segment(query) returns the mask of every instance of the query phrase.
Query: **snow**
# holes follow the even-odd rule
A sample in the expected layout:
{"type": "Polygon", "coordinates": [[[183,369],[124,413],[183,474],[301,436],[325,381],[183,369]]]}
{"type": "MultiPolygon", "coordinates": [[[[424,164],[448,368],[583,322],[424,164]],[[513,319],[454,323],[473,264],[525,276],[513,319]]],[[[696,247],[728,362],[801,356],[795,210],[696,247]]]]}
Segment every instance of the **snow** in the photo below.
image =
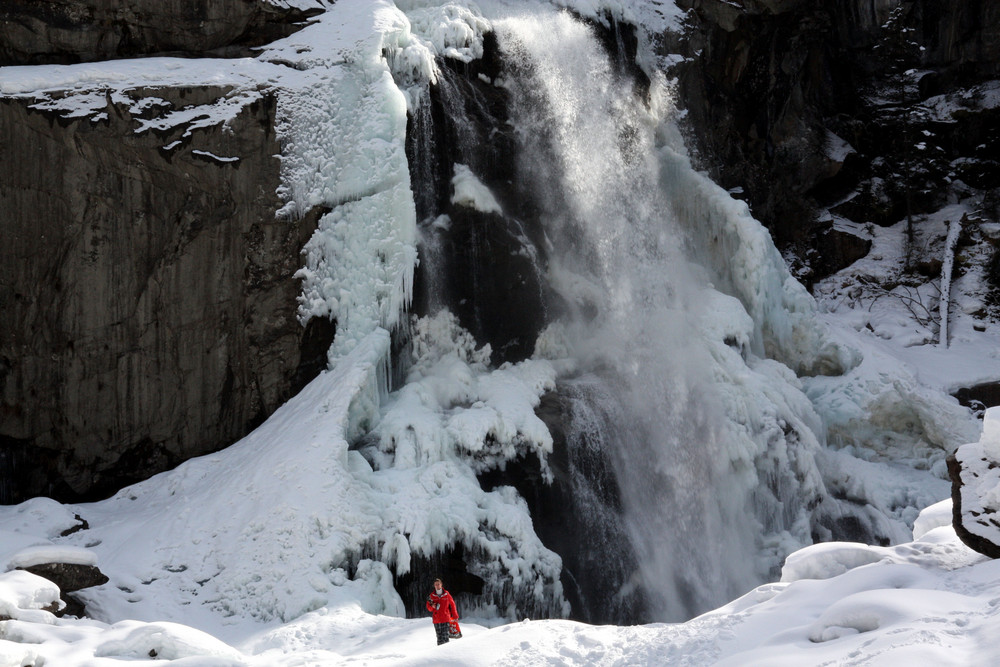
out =
{"type": "Polygon", "coordinates": [[[503,215],[502,209],[492,193],[475,175],[467,165],[456,164],[454,168],[454,175],[452,181],[453,193],[451,203],[472,208],[481,212],[503,215]]]}
{"type": "Polygon", "coordinates": [[[992,110],[1000,107],[1000,81],[989,81],[971,88],[929,98],[923,102],[922,106],[927,109],[931,120],[939,122],[953,122],[956,115],[992,110]]]}
{"type": "MultiPolygon", "coordinates": [[[[112,625],[88,619],[56,618],[40,609],[58,598],[53,586],[23,571],[0,575],[0,601],[14,601],[21,618],[0,624],[0,665],[33,664],[39,656],[53,664],[103,666],[130,659],[172,660],[178,664],[259,666],[321,664],[417,665],[609,664],[733,665],[890,664],[916,660],[918,664],[994,665],[1000,652],[989,639],[997,611],[995,601],[1000,593],[1000,564],[972,552],[958,541],[950,525],[934,528],[910,542],[887,548],[845,543],[815,545],[795,554],[785,566],[781,582],[761,586],[723,607],[682,624],[656,624],[630,627],[592,626],[566,621],[526,621],[490,628],[470,619],[462,620],[464,638],[437,648],[429,619],[405,619],[364,612],[346,591],[326,605],[279,626],[243,629],[244,639],[229,645],[192,627],[170,622],[123,621],[112,625]]],[[[950,509],[946,500],[929,513],[950,509]]]]}
{"type": "Polygon", "coordinates": [[[232,163],[239,162],[240,158],[239,157],[231,156],[227,157],[219,156],[208,151],[204,151],[195,149],[190,152],[194,155],[198,155],[220,163],[232,163]]]}
{"type": "Polygon", "coordinates": [[[921,511],[914,523],[913,532],[914,539],[919,539],[931,531],[937,528],[951,526],[953,518],[952,513],[952,503],[950,498],[930,505],[921,511]]]}
{"type": "MultiPolygon", "coordinates": [[[[951,204],[932,214],[915,218],[915,246],[928,256],[944,258],[951,221],[968,221],[961,224],[970,235],[981,234],[981,240],[959,251],[968,258],[963,273],[955,278],[950,289],[952,303],[959,307],[951,309],[948,349],[930,344],[937,341],[940,309],[938,301],[939,278],[916,280],[903,275],[906,245],[905,219],[888,228],[876,228],[869,254],[840,272],[819,282],[814,288],[821,312],[831,328],[845,329],[844,337],[854,340],[852,344],[881,357],[879,373],[886,373],[891,368],[907,368],[915,383],[934,391],[951,392],[1000,377],[1000,331],[981,316],[990,289],[981,269],[991,251],[988,220],[976,220],[968,204],[951,204]],[[980,323],[986,331],[975,331],[980,323]]],[[[965,433],[956,443],[973,441],[976,435],[965,433]]]]}
{"type": "Polygon", "coordinates": [[[837,163],[843,163],[847,156],[857,152],[848,142],[829,130],[826,130],[826,154],[829,159],[837,163]]]}
{"type": "Polygon", "coordinates": [[[49,545],[37,545],[17,551],[7,562],[7,569],[20,568],[27,568],[38,565],[50,563],[59,563],[81,565],[96,565],[97,557],[93,552],[83,548],[49,545]]]}
{"type": "MultiPolygon", "coordinates": [[[[63,606],[60,600],[60,592],[57,586],[46,579],[25,571],[16,570],[0,573],[0,619],[12,619],[38,623],[49,624],[54,621],[54,616],[49,612],[63,606]]],[[[5,633],[0,632],[0,638],[5,633]]]]}

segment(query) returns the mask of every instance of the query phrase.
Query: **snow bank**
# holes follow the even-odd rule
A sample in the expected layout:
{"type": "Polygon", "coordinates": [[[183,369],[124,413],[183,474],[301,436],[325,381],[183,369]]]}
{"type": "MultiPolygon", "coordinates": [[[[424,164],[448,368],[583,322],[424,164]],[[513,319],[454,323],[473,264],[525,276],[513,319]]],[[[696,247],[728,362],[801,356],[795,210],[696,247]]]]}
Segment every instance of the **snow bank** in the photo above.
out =
{"type": "Polygon", "coordinates": [[[913,539],[918,540],[931,531],[937,528],[951,526],[953,518],[952,503],[950,498],[930,505],[921,511],[914,523],[913,530],[913,539]]]}
{"type": "Polygon", "coordinates": [[[93,652],[94,657],[108,657],[124,660],[144,660],[148,658],[171,661],[183,658],[198,658],[197,664],[209,666],[238,665],[245,664],[240,652],[208,634],[180,624],[160,622],[156,623],[141,623],[133,621],[125,621],[112,626],[103,634],[102,639],[93,652]]]}
{"type": "Polygon", "coordinates": [[[140,659],[177,660],[177,664],[262,666],[363,663],[371,665],[426,666],[444,663],[468,666],[542,664],[581,665],[608,664],[666,664],[690,667],[709,665],[896,664],[900,663],[990,665],[1000,658],[1000,650],[989,640],[995,623],[999,564],[968,550],[945,525],[912,542],[886,549],[846,544],[810,548],[794,560],[824,578],[798,578],[759,587],[734,602],[685,623],[624,627],[587,625],[565,621],[526,621],[489,629],[473,621],[463,620],[464,639],[437,647],[428,619],[410,620],[367,614],[353,601],[359,594],[355,590],[285,625],[252,635],[236,650],[192,628],[165,622],[105,624],[90,620],[7,621],[0,630],[0,665],[73,664],[113,665],[124,659],[140,659]],[[873,561],[859,554],[871,548],[873,561]]]}
{"type": "MultiPolygon", "coordinates": [[[[15,570],[0,574],[0,620],[13,619],[36,623],[50,624],[54,622],[53,612],[65,606],[61,600],[59,588],[48,580],[25,571],[15,570]]],[[[0,639],[4,634],[0,632],[0,639]]]]}
{"type": "MultiPolygon", "coordinates": [[[[0,530],[7,531],[46,540],[58,537],[64,532],[80,528],[81,522],[70,508],[48,498],[40,497],[28,500],[18,505],[10,511],[0,514],[0,530]]],[[[7,542],[1,542],[6,546],[7,542]]]]}

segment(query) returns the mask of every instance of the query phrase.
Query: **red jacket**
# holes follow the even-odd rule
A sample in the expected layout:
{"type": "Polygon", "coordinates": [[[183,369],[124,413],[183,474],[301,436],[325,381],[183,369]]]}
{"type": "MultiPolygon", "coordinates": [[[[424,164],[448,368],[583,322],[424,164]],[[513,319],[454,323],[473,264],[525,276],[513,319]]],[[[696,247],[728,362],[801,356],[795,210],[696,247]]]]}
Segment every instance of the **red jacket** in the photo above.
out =
{"type": "Polygon", "coordinates": [[[432,623],[445,623],[458,618],[457,610],[453,598],[447,590],[443,590],[440,596],[433,591],[427,596],[426,606],[427,610],[433,614],[432,619],[432,623]]]}

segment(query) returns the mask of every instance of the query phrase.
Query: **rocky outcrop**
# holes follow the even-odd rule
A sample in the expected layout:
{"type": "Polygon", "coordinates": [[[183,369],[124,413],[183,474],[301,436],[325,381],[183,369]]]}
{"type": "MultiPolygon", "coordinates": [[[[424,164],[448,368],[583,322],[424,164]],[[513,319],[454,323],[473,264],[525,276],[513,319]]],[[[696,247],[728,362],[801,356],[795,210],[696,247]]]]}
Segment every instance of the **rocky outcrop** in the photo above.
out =
{"type": "Polygon", "coordinates": [[[963,406],[969,407],[976,411],[983,411],[987,408],[1000,405],[1000,382],[986,382],[967,387],[960,388],[952,394],[963,406]]]}
{"type": "Polygon", "coordinates": [[[12,503],[39,494],[65,500],[96,499],[194,456],[222,448],[247,433],[324,367],[333,325],[317,320],[304,330],[295,317],[299,252],[315,227],[315,219],[276,220],[279,146],[274,131],[275,99],[267,93],[254,94],[223,124],[210,125],[200,116],[190,123],[137,132],[140,119],[227,96],[227,88],[203,87],[129,91],[105,97],[104,108],[86,115],[59,109],[74,106],[67,100],[0,99],[0,208],[5,212],[0,234],[0,447],[1,502],[12,503]]]}
{"type": "Polygon", "coordinates": [[[9,0],[0,5],[0,66],[59,63],[63,64],[158,54],[240,57],[250,55],[253,47],[263,45],[294,32],[310,17],[322,11],[318,2],[314,8],[298,9],[263,0],[135,0],[125,3],[112,0],[9,0]]]}
{"type": "Polygon", "coordinates": [[[109,578],[95,565],[53,562],[22,568],[31,573],[49,580],[56,584],[64,594],[77,591],[85,588],[102,585],[108,582],[109,578]]]}
{"type": "Polygon", "coordinates": [[[1000,408],[990,408],[985,412],[983,433],[980,442],[961,446],[948,461],[948,468],[952,483],[953,525],[958,536],[969,548],[992,558],[1000,558],[1000,408]]]}
{"type": "Polygon", "coordinates": [[[988,197],[1000,184],[1000,171],[989,156],[1000,150],[994,110],[987,108],[944,118],[933,112],[931,97],[953,93],[969,97],[985,82],[1000,77],[1000,4],[983,0],[946,4],[929,0],[846,0],[838,3],[809,0],[679,0],[688,11],[688,28],[680,44],[667,41],[668,50],[680,50],[691,57],[678,68],[680,100],[688,112],[693,145],[699,149],[703,164],[724,187],[742,187],[754,214],[769,227],[779,246],[798,255],[805,265],[799,275],[808,283],[851,263],[861,249],[856,242],[828,244],[817,263],[805,255],[829,233],[836,215],[857,223],[892,224],[908,216],[936,210],[949,200],[988,197]],[[833,217],[817,215],[825,209],[833,209],[833,217]]]}
{"type": "Polygon", "coordinates": [[[85,613],[84,604],[72,594],[83,589],[103,585],[110,580],[98,567],[96,554],[84,548],[58,546],[46,540],[39,539],[37,543],[10,554],[0,554],[0,566],[5,564],[8,572],[25,571],[35,577],[41,577],[55,586],[62,602],[45,609],[58,616],[69,614],[82,617],[85,613]]]}

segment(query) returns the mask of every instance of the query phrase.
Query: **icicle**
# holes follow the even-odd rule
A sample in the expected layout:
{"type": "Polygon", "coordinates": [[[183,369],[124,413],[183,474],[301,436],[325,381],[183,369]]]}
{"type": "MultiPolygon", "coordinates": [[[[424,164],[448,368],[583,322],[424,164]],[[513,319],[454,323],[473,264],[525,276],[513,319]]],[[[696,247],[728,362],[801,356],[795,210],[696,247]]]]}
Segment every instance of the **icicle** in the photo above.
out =
{"type": "Polygon", "coordinates": [[[962,220],[950,220],[947,237],[945,243],[944,254],[941,272],[941,293],[939,305],[940,321],[939,346],[945,348],[949,347],[949,319],[951,280],[954,264],[955,249],[961,230],[962,220]]]}

